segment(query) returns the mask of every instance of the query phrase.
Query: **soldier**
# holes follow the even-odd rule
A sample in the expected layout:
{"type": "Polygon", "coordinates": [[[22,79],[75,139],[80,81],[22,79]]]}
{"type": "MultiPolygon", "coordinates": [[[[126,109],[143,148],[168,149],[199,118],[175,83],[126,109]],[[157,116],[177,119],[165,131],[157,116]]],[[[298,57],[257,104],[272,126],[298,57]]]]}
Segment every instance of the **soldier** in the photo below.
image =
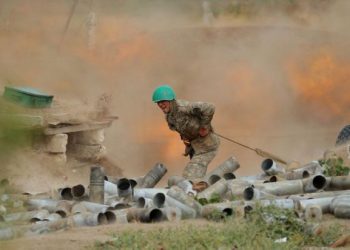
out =
{"type": "Polygon", "coordinates": [[[348,125],[344,127],[339,133],[337,137],[336,144],[336,146],[340,146],[341,145],[349,142],[350,140],[350,125],[348,125]]]}
{"type": "Polygon", "coordinates": [[[213,129],[211,123],[215,110],[215,106],[213,104],[202,102],[191,102],[183,100],[177,100],[175,93],[171,87],[167,85],[163,85],[156,88],[153,93],[153,102],[157,103],[158,107],[162,110],[165,115],[166,120],[170,129],[178,132],[181,139],[185,145],[185,156],[189,156],[190,160],[183,172],[183,177],[193,181],[197,180],[205,176],[208,164],[213,160],[217,153],[220,142],[218,137],[213,133],[213,129]]]}

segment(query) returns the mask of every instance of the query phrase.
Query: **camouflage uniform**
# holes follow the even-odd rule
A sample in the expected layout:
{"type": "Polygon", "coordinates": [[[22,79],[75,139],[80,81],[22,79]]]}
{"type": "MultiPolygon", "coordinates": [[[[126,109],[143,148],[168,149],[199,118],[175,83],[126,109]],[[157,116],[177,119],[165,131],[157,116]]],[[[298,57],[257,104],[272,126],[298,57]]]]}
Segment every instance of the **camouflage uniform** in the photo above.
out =
{"type": "Polygon", "coordinates": [[[166,119],[170,129],[178,132],[184,142],[189,142],[187,149],[190,147],[194,150],[193,155],[189,155],[191,159],[183,171],[183,176],[188,179],[193,180],[203,177],[206,173],[207,167],[214,157],[216,156],[220,142],[218,137],[213,133],[213,129],[211,123],[215,110],[215,106],[213,104],[202,102],[190,102],[182,100],[175,100],[171,102],[171,111],[166,114],[166,119]],[[199,134],[199,129],[203,127],[209,130],[209,134],[203,138],[199,134]]]}

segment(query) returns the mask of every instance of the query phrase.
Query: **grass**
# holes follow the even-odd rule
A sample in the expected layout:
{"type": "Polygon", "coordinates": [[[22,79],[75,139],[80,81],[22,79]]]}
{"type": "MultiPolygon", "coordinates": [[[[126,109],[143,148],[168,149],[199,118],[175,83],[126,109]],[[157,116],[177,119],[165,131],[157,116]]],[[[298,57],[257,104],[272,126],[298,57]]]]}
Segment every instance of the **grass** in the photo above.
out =
{"type": "Polygon", "coordinates": [[[333,158],[325,160],[320,160],[319,162],[323,168],[324,170],[324,175],[327,176],[345,176],[349,175],[350,169],[349,167],[344,165],[344,160],[340,157],[336,157],[338,158],[333,158]]]}
{"type": "Polygon", "coordinates": [[[112,235],[112,239],[106,242],[96,242],[93,249],[299,249],[304,246],[328,246],[338,238],[342,233],[342,227],[337,225],[325,228],[316,235],[310,229],[312,225],[307,225],[296,217],[292,210],[284,210],[273,207],[266,208],[257,208],[244,219],[226,218],[218,223],[214,223],[210,222],[206,225],[201,227],[195,225],[184,223],[182,226],[174,228],[159,228],[145,231],[141,230],[136,231],[132,230],[123,231],[112,235]],[[278,243],[280,239],[286,239],[286,242],[278,243]]]}
{"type": "Polygon", "coordinates": [[[0,160],[7,158],[14,153],[17,149],[25,147],[31,145],[32,139],[37,131],[30,129],[22,129],[25,125],[25,121],[15,115],[18,114],[17,110],[12,109],[8,109],[8,110],[4,108],[0,98],[0,160]]]}

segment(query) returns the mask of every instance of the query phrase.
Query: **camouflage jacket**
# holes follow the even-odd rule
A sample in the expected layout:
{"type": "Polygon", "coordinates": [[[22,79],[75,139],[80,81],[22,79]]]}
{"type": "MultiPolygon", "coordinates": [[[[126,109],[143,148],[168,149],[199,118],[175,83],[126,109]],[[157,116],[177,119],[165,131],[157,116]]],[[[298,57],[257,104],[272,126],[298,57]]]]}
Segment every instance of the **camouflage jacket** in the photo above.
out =
{"type": "Polygon", "coordinates": [[[166,114],[166,120],[170,129],[176,131],[180,134],[182,140],[189,140],[192,146],[196,153],[202,153],[210,151],[217,149],[219,144],[219,140],[217,136],[212,133],[213,129],[211,125],[211,121],[213,117],[215,111],[215,107],[213,104],[202,102],[190,102],[182,100],[176,100],[171,103],[171,109],[170,113],[166,114]],[[211,132],[206,136],[202,138],[199,134],[199,129],[202,127],[206,128],[211,132]]]}

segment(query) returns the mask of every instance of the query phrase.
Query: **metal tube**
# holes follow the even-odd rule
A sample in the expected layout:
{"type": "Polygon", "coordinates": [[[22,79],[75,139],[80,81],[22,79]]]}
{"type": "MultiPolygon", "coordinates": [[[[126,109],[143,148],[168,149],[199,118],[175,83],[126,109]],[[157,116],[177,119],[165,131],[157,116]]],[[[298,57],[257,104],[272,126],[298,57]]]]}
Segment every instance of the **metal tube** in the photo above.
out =
{"type": "Polygon", "coordinates": [[[253,208],[258,204],[261,206],[265,207],[266,206],[275,206],[279,208],[288,209],[293,209],[295,208],[295,204],[293,200],[291,199],[273,199],[271,200],[262,200],[250,201],[246,201],[244,202],[245,206],[249,206],[252,208],[253,208]]]}
{"type": "Polygon", "coordinates": [[[146,198],[142,197],[138,197],[140,198],[135,199],[135,204],[137,208],[144,208],[146,205],[146,198]]]}
{"type": "Polygon", "coordinates": [[[132,208],[128,209],[128,217],[132,220],[134,220],[146,223],[157,222],[161,221],[163,217],[163,214],[161,210],[157,208],[144,209],[142,208],[132,208]]]}
{"type": "Polygon", "coordinates": [[[228,188],[227,182],[225,179],[221,179],[214,184],[208,187],[208,188],[197,194],[197,197],[199,201],[203,200],[204,202],[208,202],[213,196],[215,194],[219,195],[220,197],[224,195],[226,192],[228,188]]]}
{"type": "Polygon", "coordinates": [[[210,218],[214,213],[218,213],[219,212],[222,216],[223,217],[228,216],[232,216],[234,213],[234,207],[232,202],[226,202],[224,203],[218,203],[208,204],[204,206],[203,207],[201,211],[201,216],[205,218],[210,218]]]}
{"type": "Polygon", "coordinates": [[[202,205],[198,202],[192,197],[186,194],[182,189],[177,186],[172,186],[169,190],[167,194],[167,195],[192,208],[196,211],[198,217],[201,213],[202,207],[202,205]]]}
{"type": "Polygon", "coordinates": [[[210,175],[206,181],[208,184],[208,185],[212,185],[221,179],[221,176],[220,176],[216,174],[211,174],[213,175],[210,175]]]}
{"type": "Polygon", "coordinates": [[[222,177],[226,180],[231,180],[236,179],[236,177],[234,173],[225,173],[225,175],[224,173],[222,177]]]}
{"type": "Polygon", "coordinates": [[[286,195],[299,194],[304,192],[304,186],[302,181],[300,180],[286,180],[288,181],[283,181],[271,183],[266,183],[259,185],[254,185],[258,188],[267,193],[278,196],[286,195]]]}
{"type": "Polygon", "coordinates": [[[244,200],[251,201],[249,200],[254,200],[271,199],[276,198],[276,196],[253,187],[248,187],[244,189],[243,196],[244,200]]]}
{"type": "Polygon", "coordinates": [[[275,182],[282,181],[286,180],[286,179],[278,175],[273,175],[268,179],[270,183],[271,182],[275,182]]]}
{"type": "Polygon", "coordinates": [[[261,167],[264,172],[268,175],[270,176],[274,175],[283,174],[285,173],[285,169],[274,161],[274,160],[267,158],[269,159],[265,159],[261,164],[261,167]]]}
{"type": "Polygon", "coordinates": [[[334,176],[330,178],[329,188],[328,186],[327,189],[336,190],[345,190],[350,189],[350,176],[334,176]]]}
{"type": "Polygon", "coordinates": [[[198,193],[194,190],[193,191],[193,186],[191,182],[188,180],[185,180],[178,182],[176,185],[180,188],[187,194],[193,196],[194,196],[198,193]]]}
{"type": "Polygon", "coordinates": [[[343,190],[341,191],[332,191],[334,192],[328,191],[323,191],[319,192],[302,194],[296,195],[290,195],[288,198],[295,200],[299,200],[310,199],[328,197],[334,197],[342,195],[349,194],[349,191],[347,190],[343,190]]]}
{"type": "Polygon", "coordinates": [[[150,223],[157,222],[161,221],[163,217],[163,214],[161,210],[157,208],[153,208],[151,209],[147,209],[145,212],[145,213],[140,214],[140,222],[150,223]]]}
{"type": "Polygon", "coordinates": [[[265,180],[260,180],[245,178],[240,178],[242,177],[235,179],[227,181],[228,185],[232,184],[233,185],[250,185],[259,186],[264,185],[265,182],[266,184],[265,180]]]}
{"type": "Polygon", "coordinates": [[[304,192],[308,193],[313,192],[315,192],[326,187],[327,183],[327,182],[326,178],[322,175],[315,175],[306,179],[303,179],[304,187],[304,192]]]}
{"type": "Polygon", "coordinates": [[[131,222],[132,218],[128,215],[128,210],[133,208],[127,208],[129,209],[113,210],[109,211],[115,214],[114,215],[116,216],[116,223],[120,224],[124,224],[129,223],[129,219],[131,222]]]}
{"type": "Polygon", "coordinates": [[[43,219],[43,221],[57,221],[63,218],[58,214],[56,213],[52,213],[48,215],[48,216],[43,219]]]}
{"type": "Polygon", "coordinates": [[[59,194],[61,199],[66,200],[72,200],[73,198],[72,192],[72,188],[70,187],[64,187],[66,188],[62,188],[58,189],[59,194]]]}
{"type": "Polygon", "coordinates": [[[147,208],[154,207],[153,200],[148,198],[143,197],[139,197],[136,201],[136,207],[139,208],[147,208]]]}
{"type": "Polygon", "coordinates": [[[343,218],[350,219],[350,206],[337,206],[334,210],[334,216],[338,218],[343,218]]]}
{"type": "Polygon", "coordinates": [[[167,172],[167,168],[161,163],[157,163],[144,177],[141,184],[140,183],[139,188],[151,188],[155,186],[159,181],[166,173],[167,172]]]}
{"type": "Polygon", "coordinates": [[[26,201],[26,205],[29,210],[47,209],[50,212],[55,212],[55,210],[59,202],[58,200],[46,199],[30,199],[26,201]]]}
{"type": "Polygon", "coordinates": [[[294,180],[307,178],[311,176],[313,174],[307,170],[297,170],[299,171],[295,171],[287,172],[285,175],[285,179],[288,180],[294,180]]]}
{"type": "Polygon", "coordinates": [[[168,187],[169,187],[173,186],[182,181],[187,180],[184,177],[180,176],[170,176],[168,179],[168,187]]]}
{"type": "Polygon", "coordinates": [[[129,181],[132,187],[133,188],[137,187],[135,186],[139,187],[141,186],[144,178],[144,176],[140,176],[140,177],[133,178],[129,178],[129,181]]]}
{"type": "Polygon", "coordinates": [[[154,195],[152,200],[155,207],[160,208],[164,206],[166,197],[165,198],[165,194],[161,193],[158,193],[154,195]]]}
{"type": "Polygon", "coordinates": [[[223,178],[224,175],[228,173],[231,173],[237,170],[240,166],[239,162],[237,161],[235,157],[231,156],[217,167],[217,168],[207,174],[203,179],[203,181],[207,182],[210,185],[214,184],[217,181],[222,178],[223,178]]]}
{"type": "Polygon", "coordinates": [[[182,219],[196,218],[196,211],[192,208],[167,195],[166,196],[166,205],[170,207],[176,207],[180,209],[181,211],[182,219]]]}
{"type": "Polygon", "coordinates": [[[87,213],[88,211],[88,210],[84,204],[80,203],[77,203],[73,205],[71,211],[72,214],[74,215],[80,213],[87,213]]]}
{"type": "Polygon", "coordinates": [[[117,186],[118,190],[118,196],[126,198],[127,197],[131,197],[132,193],[132,188],[128,178],[123,178],[119,180],[117,186]]]}
{"type": "Polygon", "coordinates": [[[104,193],[105,191],[108,195],[117,196],[118,196],[118,189],[117,185],[113,183],[108,181],[104,181],[104,193]]]}
{"type": "Polygon", "coordinates": [[[3,215],[3,218],[5,222],[22,221],[28,221],[33,222],[37,221],[42,220],[47,216],[49,215],[49,211],[44,209],[39,210],[31,211],[15,213],[7,214],[3,215]]]}
{"type": "Polygon", "coordinates": [[[78,227],[83,226],[95,226],[105,224],[107,224],[107,219],[105,214],[103,213],[83,213],[85,214],[80,213],[72,216],[73,221],[74,225],[78,227]]]}
{"type": "Polygon", "coordinates": [[[180,221],[182,216],[181,211],[179,208],[175,207],[167,207],[159,209],[162,211],[163,215],[163,220],[174,221],[180,221]]]}
{"type": "Polygon", "coordinates": [[[67,217],[70,213],[72,208],[72,204],[66,201],[60,201],[57,205],[57,206],[54,212],[58,214],[63,218],[67,217]]]}
{"type": "Polygon", "coordinates": [[[350,207],[350,195],[340,195],[342,196],[335,197],[331,202],[330,207],[330,211],[333,212],[334,212],[335,208],[338,207],[350,207]]]}
{"type": "Polygon", "coordinates": [[[129,204],[124,201],[120,200],[114,200],[116,201],[111,201],[107,203],[109,206],[108,210],[109,209],[120,209],[129,208],[130,206],[129,204]]]}
{"type": "Polygon", "coordinates": [[[78,185],[73,186],[71,190],[71,191],[73,198],[82,198],[86,193],[86,189],[82,184],[78,184],[78,185]]]}
{"type": "Polygon", "coordinates": [[[110,206],[102,204],[89,202],[84,201],[80,203],[82,204],[81,205],[85,206],[85,207],[89,212],[94,213],[103,213],[107,211],[107,210],[111,208],[110,206]]]}
{"type": "Polygon", "coordinates": [[[248,187],[252,186],[250,185],[253,185],[246,181],[236,179],[232,181],[227,181],[227,186],[228,188],[226,193],[223,197],[229,200],[234,200],[243,199],[244,190],[248,187]]]}
{"type": "Polygon", "coordinates": [[[139,199],[137,198],[143,197],[153,199],[154,195],[158,194],[156,193],[161,193],[166,194],[168,191],[168,189],[160,188],[141,188],[139,189],[134,189],[134,199],[139,199]]]}
{"type": "Polygon", "coordinates": [[[254,176],[244,176],[236,177],[236,180],[242,180],[252,182],[264,182],[269,176],[264,173],[254,176]]]}
{"type": "Polygon", "coordinates": [[[119,179],[120,179],[120,177],[112,176],[105,175],[104,178],[104,180],[110,182],[114,184],[117,184],[119,179]]]}
{"type": "Polygon", "coordinates": [[[299,168],[295,169],[286,173],[285,176],[287,180],[300,179],[308,178],[309,177],[313,175],[322,174],[323,171],[321,166],[318,161],[313,161],[299,168]]]}
{"type": "Polygon", "coordinates": [[[324,198],[320,198],[301,200],[297,200],[295,201],[297,210],[304,211],[308,205],[316,205],[320,206],[324,214],[325,213],[329,213],[330,211],[330,207],[331,203],[334,198],[335,197],[322,197],[324,198]]]}
{"type": "Polygon", "coordinates": [[[103,204],[104,202],[104,179],[105,173],[104,175],[103,167],[99,166],[93,166],[92,168],[91,166],[90,179],[90,185],[89,198],[90,202],[93,202],[103,204]]]}
{"type": "Polygon", "coordinates": [[[106,218],[107,222],[107,224],[112,224],[116,222],[116,215],[111,211],[106,211],[104,214],[106,218]]]}

